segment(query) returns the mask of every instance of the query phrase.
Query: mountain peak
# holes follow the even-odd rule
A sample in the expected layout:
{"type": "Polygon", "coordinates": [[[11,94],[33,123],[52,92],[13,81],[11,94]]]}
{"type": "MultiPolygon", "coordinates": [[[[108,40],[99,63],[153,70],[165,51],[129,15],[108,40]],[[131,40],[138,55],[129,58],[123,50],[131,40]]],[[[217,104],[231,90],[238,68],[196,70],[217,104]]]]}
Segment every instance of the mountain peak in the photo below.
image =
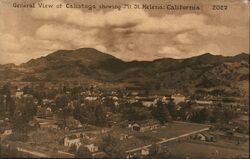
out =
{"type": "Polygon", "coordinates": [[[209,53],[205,53],[200,56],[215,56],[213,54],[209,53]]]}
{"type": "Polygon", "coordinates": [[[61,49],[54,52],[46,56],[53,56],[64,55],[68,55],[78,53],[78,54],[81,53],[81,54],[86,53],[84,54],[89,53],[103,53],[93,48],[78,48],[80,49],[70,50],[65,50],[61,49]]]}
{"type": "Polygon", "coordinates": [[[213,57],[211,58],[216,57],[224,57],[224,56],[216,54],[209,53],[206,53],[202,54],[196,57],[203,57],[210,58],[213,57]]]}
{"type": "Polygon", "coordinates": [[[96,52],[100,52],[100,51],[94,48],[79,48],[74,51],[83,51],[96,52]]]}
{"type": "Polygon", "coordinates": [[[243,53],[241,53],[237,55],[234,56],[237,57],[241,57],[239,56],[244,57],[250,56],[249,55],[249,53],[241,52],[243,53]]]}
{"type": "Polygon", "coordinates": [[[72,50],[59,50],[52,53],[46,56],[45,58],[52,58],[70,60],[87,60],[100,61],[107,59],[114,58],[116,58],[112,56],[112,55],[104,53],[100,51],[93,48],[78,48],[80,49],[72,50]]]}
{"type": "Polygon", "coordinates": [[[244,61],[249,62],[249,53],[244,53],[243,51],[243,53],[236,55],[232,57],[234,60],[240,61],[244,61]]]}

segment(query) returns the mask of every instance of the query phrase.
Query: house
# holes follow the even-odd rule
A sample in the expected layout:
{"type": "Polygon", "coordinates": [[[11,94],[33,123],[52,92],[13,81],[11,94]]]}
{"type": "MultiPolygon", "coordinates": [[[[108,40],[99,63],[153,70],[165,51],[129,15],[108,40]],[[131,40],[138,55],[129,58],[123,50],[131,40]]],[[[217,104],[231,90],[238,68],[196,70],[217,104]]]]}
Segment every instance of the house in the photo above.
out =
{"type": "Polygon", "coordinates": [[[157,129],[155,127],[157,126],[152,125],[154,126],[144,126],[140,128],[141,133],[142,132],[150,130],[152,130],[157,129]]]}
{"type": "Polygon", "coordinates": [[[138,102],[138,100],[134,99],[128,99],[129,104],[132,104],[138,102]]]}
{"type": "Polygon", "coordinates": [[[195,109],[212,108],[211,107],[213,104],[214,103],[210,100],[195,100],[191,102],[193,103],[192,104],[195,109]]]}
{"type": "Polygon", "coordinates": [[[132,131],[140,131],[140,125],[136,123],[132,123],[134,124],[129,124],[128,128],[131,128],[132,131]]]}
{"type": "Polygon", "coordinates": [[[12,134],[12,130],[10,129],[7,130],[6,129],[2,135],[4,136],[8,136],[12,134]]]}
{"type": "Polygon", "coordinates": [[[112,98],[113,101],[118,101],[120,99],[118,97],[114,96],[112,98]]]}
{"type": "Polygon", "coordinates": [[[75,135],[69,135],[71,136],[66,136],[64,139],[64,146],[70,147],[72,145],[76,145],[77,149],[80,147],[81,143],[80,138],[79,138],[75,135]]]}
{"type": "Polygon", "coordinates": [[[206,141],[206,138],[204,134],[199,133],[199,134],[196,135],[196,138],[202,141],[206,141]]]}
{"type": "Polygon", "coordinates": [[[181,102],[185,102],[186,97],[180,94],[175,94],[171,96],[171,97],[177,105],[178,104],[181,102]]]}
{"type": "Polygon", "coordinates": [[[89,101],[94,101],[98,99],[98,97],[95,97],[89,96],[84,98],[86,99],[84,100],[89,101]]]}
{"type": "Polygon", "coordinates": [[[34,117],[32,121],[39,124],[39,125],[41,129],[52,128],[58,128],[58,120],[53,119],[48,117],[41,117],[35,116],[37,117],[34,117]]]}
{"type": "Polygon", "coordinates": [[[46,116],[52,116],[52,111],[50,107],[47,107],[45,112],[46,116]]]}
{"type": "Polygon", "coordinates": [[[89,151],[93,153],[98,151],[98,146],[93,145],[95,144],[91,144],[89,145],[85,145],[85,147],[87,147],[89,151]]]}
{"type": "Polygon", "coordinates": [[[160,128],[160,123],[158,121],[154,120],[147,120],[143,121],[139,123],[140,125],[140,131],[142,132],[150,130],[152,130],[160,128]]]}
{"type": "Polygon", "coordinates": [[[200,133],[196,135],[196,138],[202,141],[213,142],[217,141],[216,140],[214,136],[209,134],[204,134],[200,133]]]}
{"type": "Polygon", "coordinates": [[[15,95],[17,98],[21,98],[24,94],[24,92],[19,90],[19,91],[16,92],[15,95]]]}
{"type": "Polygon", "coordinates": [[[206,141],[209,142],[215,142],[216,140],[214,136],[209,134],[206,134],[205,137],[206,137],[206,141]]]}
{"type": "Polygon", "coordinates": [[[139,92],[134,91],[130,93],[132,94],[130,95],[134,96],[138,96],[139,94],[139,92]]]}
{"type": "Polygon", "coordinates": [[[80,121],[76,120],[73,116],[69,116],[69,117],[65,119],[65,123],[68,128],[72,130],[73,129],[81,128],[82,127],[82,123],[81,125],[80,121]]]}
{"type": "Polygon", "coordinates": [[[120,140],[125,140],[129,138],[130,137],[126,134],[121,134],[120,136],[120,140]]]}
{"type": "Polygon", "coordinates": [[[47,121],[45,122],[40,122],[39,125],[40,129],[42,129],[43,130],[52,128],[53,129],[58,129],[59,128],[57,124],[56,126],[56,122],[47,121]]]}
{"type": "Polygon", "coordinates": [[[84,133],[83,137],[84,135],[84,139],[85,137],[87,140],[94,141],[96,138],[96,134],[92,133],[84,133]]]}
{"type": "Polygon", "coordinates": [[[161,100],[162,102],[167,104],[168,103],[172,100],[171,96],[167,95],[168,96],[163,96],[161,100]]]}
{"type": "Polygon", "coordinates": [[[142,105],[146,107],[150,107],[154,105],[156,103],[153,101],[142,101],[142,105]]]}
{"type": "Polygon", "coordinates": [[[160,122],[155,120],[147,120],[137,123],[134,122],[133,124],[129,124],[128,127],[129,129],[130,127],[132,131],[138,131],[143,132],[151,130],[157,129],[161,127],[160,122]]]}
{"type": "Polygon", "coordinates": [[[44,106],[43,108],[40,104],[38,107],[37,105],[37,111],[36,115],[39,117],[45,117],[46,115],[46,110],[44,106]]]}
{"type": "Polygon", "coordinates": [[[141,151],[141,155],[145,156],[149,155],[149,149],[142,149],[141,151]]]}
{"type": "Polygon", "coordinates": [[[209,100],[195,100],[195,103],[199,105],[201,105],[208,106],[206,105],[211,106],[213,103],[213,101],[209,100]]]}

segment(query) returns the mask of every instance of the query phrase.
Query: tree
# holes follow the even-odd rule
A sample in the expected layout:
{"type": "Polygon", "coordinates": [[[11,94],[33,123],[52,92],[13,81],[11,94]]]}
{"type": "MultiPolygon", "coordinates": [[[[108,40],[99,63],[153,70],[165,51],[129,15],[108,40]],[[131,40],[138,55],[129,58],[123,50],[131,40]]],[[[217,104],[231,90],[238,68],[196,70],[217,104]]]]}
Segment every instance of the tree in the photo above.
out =
{"type": "Polygon", "coordinates": [[[11,93],[11,83],[7,82],[9,83],[7,83],[4,85],[3,86],[2,90],[3,94],[8,95],[12,94],[11,93]]]}
{"type": "Polygon", "coordinates": [[[220,121],[221,119],[221,113],[218,107],[217,107],[213,108],[213,109],[209,117],[209,121],[212,123],[215,123],[220,121]]]}
{"type": "Polygon", "coordinates": [[[95,110],[95,121],[96,125],[98,125],[102,126],[106,125],[107,121],[106,117],[106,113],[101,105],[99,106],[97,106],[95,110]]]}
{"type": "Polygon", "coordinates": [[[6,105],[4,101],[4,97],[5,99],[4,95],[1,95],[0,93],[0,116],[4,116],[4,115],[6,111],[6,105]]]}
{"type": "Polygon", "coordinates": [[[115,151],[115,147],[116,147],[118,142],[117,141],[116,139],[109,134],[108,135],[103,137],[102,140],[100,147],[102,151],[103,151],[108,154],[108,155],[112,157],[113,156],[118,152],[115,151]]]}
{"type": "Polygon", "coordinates": [[[74,144],[70,145],[68,152],[69,151],[71,153],[76,153],[77,151],[77,146],[74,144]]]}
{"type": "Polygon", "coordinates": [[[208,112],[206,108],[205,108],[201,110],[199,114],[199,122],[203,122],[207,121],[209,113],[208,115],[208,112]]]}
{"type": "Polygon", "coordinates": [[[28,95],[16,100],[16,108],[14,112],[13,119],[13,125],[15,130],[17,131],[21,131],[21,132],[26,130],[28,123],[33,117],[36,113],[36,109],[34,101],[34,98],[30,95],[28,95]]]}
{"type": "Polygon", "coordinates": [[[58,95],[55,100],[55,101],[57,108],[65,108],[68,104],[69,100],[67,96],[64,94],[60,95],[58,95]]]}
{"type": "Polygon", "coordinates": [[[14,102],[12,97],[11,96],[11,87],[12,87],[11,83],[7,83],[3,86],[2,91],[2,92],[5,96],[6,94],[6,100],[5,111],[10,113],[10,116],[12,116],[14,112],[14,102]]]}
{"type": "Polygon", "coordinates": [[[159,90],[161,88],[161,84],[158,82],[156,82],[155,85],[155,90],[159,90]]]}
{"type": "Polygon", "coordinates": [[[78,148],[78,149],[75,155],[76,158],[91,158],[92,156],[92,155],[88,149],[86,149],[88,148],[82,145],[78,148]]]}
{"type": "Polygon", "coordinates": [[[103,105],[108,108],[113,112],[117,112],[117,108],[113,100],[111,99],[113,98],[105,98],[102,105],[103,105]]]}
{"type": "Polygon", "coordinates": [[[76,107],[73,112],[73,116],[82,123],[88,123],[100,126],[102,126],[106,125],[106,120],[107,122],[106,115],[106,111],[104,108],[104,107],[99,100],[95,100],[97,101],[85,101],[84,104],[77,103],[76,106],[76,107]]]}
{"type": "Polygon", "coordinates": [[[190,120],[194,122],[202,123],[203,122],[207,121],[209,118],[209,114],[206,108],[204,108],[199,111],[193,112],[193,114],[190,120]]]}
{"type": "Polygon", "coordinates": [[[14,112],[16,108],[16,105],[15,98],[14,98],[9,95],[7,95],[6,102],[6,106],[9,112],[11,118],[14,114],[14,112]]]}
{"type": "Polygon", "coordinates": [[[162,101],[158,100],[155,108],[153,108],[152,113],[153,117],[159,121],[160,121],[161,124],[163,124],[171,120],[171,116],[167,108],[166,109],[166,105],[163,104],[162,101]]]}
{"type": "Polygon", "coordinates": [[[225,109],[222,114],[222,118],[224,123],[229,123],[229,121],[231,121],[236,115],[232,110],[226,109],[225,109]]]}
{"type": "Polygon", "coordinates": [[[177,115],[177,112],[175,102],[174,104],[173,100],[170,100],[167,105],[167,108],[170,114],[173,119],[176,119],[177,115]]]}
{"type": "Polygon", "coordinates": [[[137,102],[130,104],[131,103],[126,103],[126,106],[124,107],[123,114],[123,118],[131,121],[139,121],[148,119],[152,117],[151,114],[150,110],[147,108],[143,106],[141,102],[137,102]]]}
{"type": "Polygon", "coordinates": [[[32,87],[27,86],[26,85],[23,89],[24,94],[32,94],[33,96],[34,92],[34,91],[32,87]]]}
{"type": "Polygon", "coordinates": [[[189,101],[187,102],[180,102],[179,105],[181,107],[178,113],[180,117],[184,120],[186,119],[186,115],[190,112],[191,112],[192,108],[191,106],[191,102],[189,101]]]}

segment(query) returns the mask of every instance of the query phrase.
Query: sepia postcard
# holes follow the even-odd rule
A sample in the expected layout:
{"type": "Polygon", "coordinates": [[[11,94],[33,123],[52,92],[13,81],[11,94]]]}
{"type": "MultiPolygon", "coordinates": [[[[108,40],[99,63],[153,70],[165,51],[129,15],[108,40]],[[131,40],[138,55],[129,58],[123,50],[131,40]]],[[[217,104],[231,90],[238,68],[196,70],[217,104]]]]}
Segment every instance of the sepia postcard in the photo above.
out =
{"type": "Polygon", "coordinates": [[[249,159],[249,28],[250,0],[244,0],[0,0],[0,158],[108,158],[131,159],[249,159]]]}

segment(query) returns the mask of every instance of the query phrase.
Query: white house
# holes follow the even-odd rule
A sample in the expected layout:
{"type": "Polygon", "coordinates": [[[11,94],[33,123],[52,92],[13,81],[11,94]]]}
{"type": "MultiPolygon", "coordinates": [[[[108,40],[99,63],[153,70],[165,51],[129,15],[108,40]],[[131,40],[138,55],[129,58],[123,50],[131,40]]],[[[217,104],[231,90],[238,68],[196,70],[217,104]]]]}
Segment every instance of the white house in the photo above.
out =
{"type": "Polygon", "coordinates": [[[202,141],[206,141],[206,136],[200,133],[199,134],[198,133],[196,137],[198,137],[196,138],[202,141]]]}
{"type": "Polygon", "coordinates": [[[80,138],[79,138],[75,135],[69,135],[71,136],[66,136],[64,139],[64,146],[70,147],[70,146],[75,144],[78,150],[79,146],[80,148],[81,143],[80,138]]]}
{"type": "Polygon", "coordinates": [[[15,95],[17,98],[21,98],[24,94],[25,93],[21,91],[17,91],[15,94],[15,95]]]}
{"type": "Polygon", "coordinates": [[[89,96],[84,98],[86,99],[84,100],[90,101],[94,101],[98,99],[98,97],[95,97],[89,96]]]}
{"type": "Polygon", "coordinates": [[[48,121],[44,122],[40,122],[39,125],[40,129],[44,130],[49,129],[58,129],[58,125],[56,124],[54,123],[56,122],[51,121],[48,121]]]}
{"type": "Polygon", "coordinates": [[[97,152],[98,150],[98,146],[93,145],[95,144],[91,144],[89,145],[85,145],[85,147],[87,147],[89,151],[93,153],[93,152],[97,152]]]}
{"type": "Polygon", "coordinates": [[[142,149],[141,151],[141,155],[145,155],[143,156],[149,155],[149,150],[147,149],[142,149]]]}
{"type": "Polygon", "coordinates": [[[113,95],[112,100],[117,101],[119,100],[119,98],[115,96],[114,97],[113,95]]]}
{"type": "Polygon", "coordinates": [[[47,107],[45,113],[47,116],[53,115],[52,114],[52,109],[49,107],[47,107]]]}
{"type": "Polygon", "coordinates": [[[129,123],[128,128],[131,128],[132,131],[140,131],[140,125],[136,123],[132,123],[134,124],[130,124],[129,123]]]}
{"type": "Polygon", "coordinates": [[[129,138],[130,137],[126,134],[121,134],[120,136],[120,140],[125,140],[129,138]]]}
{"type": "Polygon", "coordinates": [[[142,101],[143,106],[148,107],[150,107],[156,103],[153,101],[142,101]]]}
{"type": "Polygon", "coordinates": [[[10,128],[9,130],[5,130],[3,134],[1,135],[5,136],[8,136],[12,134],[12,130],[10,128]]]}
{"type": "Polygon", "coordinates": [[[180,94],[174,94],[176,95],[172,95],[171,97],[177,105],[178,104],[181,102],[185,102],[186,97],[180,94]]]}

